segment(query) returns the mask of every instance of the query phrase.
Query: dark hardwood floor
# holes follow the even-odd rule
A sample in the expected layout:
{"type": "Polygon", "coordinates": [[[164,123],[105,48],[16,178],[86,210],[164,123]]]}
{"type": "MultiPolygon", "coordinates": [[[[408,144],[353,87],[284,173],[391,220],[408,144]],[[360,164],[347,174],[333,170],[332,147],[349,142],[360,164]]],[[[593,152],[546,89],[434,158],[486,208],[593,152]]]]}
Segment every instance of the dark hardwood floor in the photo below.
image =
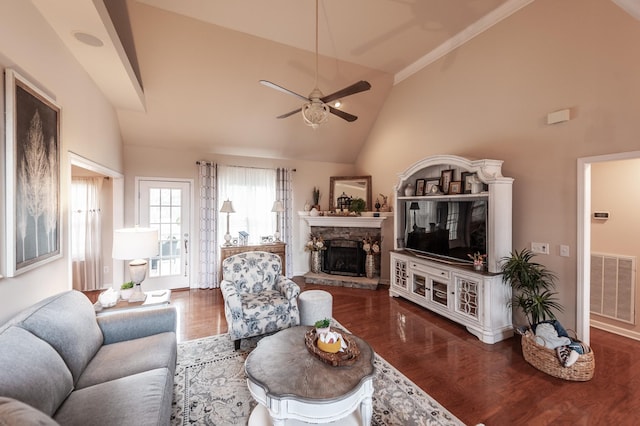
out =
{"type": "MultiPolygon", "coordinates": [[[[351,332],[367,340],[374,350],[466,424],[505,425],[634,425],[640,422],[640,342],[593,329],[591,337],[596,362],[595,377],[590,382],[570,382],[548,376],[526,363],[522,356],[519,336],[493,345],[484,344],[459,325],[403,299],[389,297],[386,288],[375,291],[305,284],[297,277],[302,290],[318,288],[333,294],[333,316],[351,332]]],[[[184,341],[227,332],[223,309],[223,300],[219,290],[185,290],[172,292],[172,303],[179,311],[178,340],[184,341]]]]}

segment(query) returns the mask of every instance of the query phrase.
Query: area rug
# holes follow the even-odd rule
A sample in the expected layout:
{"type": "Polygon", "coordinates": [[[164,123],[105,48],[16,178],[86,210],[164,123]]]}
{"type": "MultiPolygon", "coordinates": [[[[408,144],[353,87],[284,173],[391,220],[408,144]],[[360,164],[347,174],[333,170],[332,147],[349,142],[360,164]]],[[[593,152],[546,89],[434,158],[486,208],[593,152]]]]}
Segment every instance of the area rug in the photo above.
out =
{"type": "MultiPolygon", "coordinates": [[[[240,351],[234,351],[233,344],[228,334],[223,334],[185,342],[178,345],[178,357],[174,388],[173,410],[171,419],[172,425],[246,425],[250,414],[256,403],[252,398],[247,387],[244,365],[247,356],[257,343],[260,338],[244,339],[240,351]]],[[[374,362],[375,366],[372,425],[378,426],[435,425],[464,425],[458,419],[381,357],[376,354],[374,362]]]]}

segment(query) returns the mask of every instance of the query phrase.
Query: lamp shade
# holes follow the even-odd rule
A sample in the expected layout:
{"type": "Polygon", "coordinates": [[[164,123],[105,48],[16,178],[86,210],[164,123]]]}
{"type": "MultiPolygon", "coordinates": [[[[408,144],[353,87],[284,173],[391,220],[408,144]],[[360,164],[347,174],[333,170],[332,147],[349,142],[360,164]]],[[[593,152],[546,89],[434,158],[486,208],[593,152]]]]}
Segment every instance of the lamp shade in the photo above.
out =
{"type": "Polygon", "coordinates": [[[157,229],[149,228],[136,227],[134,228],[127,228],[116,230],[114,233],[112,256],[114,259],[127,260],[134,259],[149,258],[158,255],[159,251],[159,241],[157,229]]]}
{"type": "Polygon", "coordinates": [[[271,211],[274,212],[284,212],[285,210],[281,201],[277,200],[274,203],[271,211]]]}
{"type": "Polygon", "coordinates": [[[232,203],[230,200],[225,200],[227,201],[224,201],[222,206],[220,210],[220,212],[225,213],[235,213],[232,203]]]}
{"type": "Polygon", "coordinates": [[[416,202],[412,202],[410,205],[409,209],[412,210],[418,210],[420,209],[418,203],[416,202]]]}

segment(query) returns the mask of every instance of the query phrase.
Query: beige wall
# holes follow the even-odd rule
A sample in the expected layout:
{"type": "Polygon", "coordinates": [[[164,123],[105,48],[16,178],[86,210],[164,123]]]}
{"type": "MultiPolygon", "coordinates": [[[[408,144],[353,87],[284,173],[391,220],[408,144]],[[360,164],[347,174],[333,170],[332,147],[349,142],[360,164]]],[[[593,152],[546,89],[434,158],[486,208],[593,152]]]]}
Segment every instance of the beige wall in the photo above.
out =
{"type": "MultiPolygon", "coordinates": [[[[71,151],[118,171],[123,170],[122,148],[115,111],[88,76],[66,49],[53,31],[30,2],[21,0],[5,0],[0,3],[0,67],[14,69],[52,96],[61,107],[61,168],[62,250],[65,257],[13,278],[0,278],[0,323],[21,309],[45,297],[71,288],[68,251],[68,185],[70,178],[70,170],[67,152],[71,151]]],[[[3,229],[0,253],[2,274],[6,274],[5,255],[5,233],[3,229]]],[[[4,197],[0,199],[0,223],[4,223],[4,197]]],[[[0,165],[4,177],[4,148],[0,165]]],[[[0,102],[0,115],[4,117],[4,102],[0,102]]],[[[4,135],[4,120],[0,120],[0,129],[4,135]]],[[[0,89],[0,96],[4,99],[4,83],[0,89]]]]}
{"type": "Polygon", "coordinates": [[[456,50],[394,87],[357,162],[359,172],[374,175],[374,189],[387,190],[397,182],[396,173],[405,169],[418,159],[435,154],[452,154],[473,158],[492,158],[504,160],[503,174],[515,178],[513,190],[513,247],[519,249],[530,246],[531,241],[550,243],[551,254],[535,258],[557,273],[560,301],[566,308],[560,319],[573,329],[576,324],[576,297],[577,157],[637,150],[640,125],[637,115],[640,108],[640,50],[630,48],[640,37],[640,24],[608,0],[537,0],[456,50]],[[562,124],[546,125],[547,113],[566,108],[571,108],[571,121],[562,124]],[[569,244],[571,257],[559,257],[559,244],[569,244]]]}
{"type": "MultiPolygon", "coordinates": [[[[640,191],[637,186],[640,181],[640,159],[596,163],[591,166],[591,197],[592,211],[608,211],[611,215],[607,221],[591,219],[591,251],[601,253],[636,257],[636,263],[640,257],[640,240],[636,237],[640,235],[640,222],[637,217],[640,210],[640,191]]],[[[638,333],[640,326],[637,322],[637,309],[636,311],[636,325],[631,325],[594,314],[590,317],[598,321],[638,333]]],[[[635,306],[640,306],[640,292],[638,288],[638,276],[636,272],[635,306]]]]}
{"type": "MultiPolygon", "coordinates": [[[[302,249],[308,236],[300,230],[304,229],[297,216],[297,211],[303,211],[305,202],[311,202],[313,186],[319,187],[321,192],[320,204],[323,209],[328,209],[329,180],[331,176],[353,175],[355,171],[353,165],[332,163],[324,163],[304,161],[291,161],[257,158],[224,156],[180,150],[155,149],[146,147],[127,145],[125,149],[125,207],[125,226],[135,225],[134,198],[135,177],[154,177],[192,179],[197,188],[197,176],[196,161],[201,160],[213,161],[222,164],[255,167],[286,167],[298,170],[293,174],[293,199],[295,215],[293,222],[293,247],[288,248],[293,252],[293,274],[298,275],[309,271],[308,254],[302,249]]],[[[192,235],[197,239],[192,239],[192,247],[198,247],[197,238],[197,214],[193,214],[193,227],[192,235]]],[[[193,251],[192,265],[198,265],[197,251],[193,251]]],[[[196,213],[200,207],[195,190],[194,208],[196,213]]]]}

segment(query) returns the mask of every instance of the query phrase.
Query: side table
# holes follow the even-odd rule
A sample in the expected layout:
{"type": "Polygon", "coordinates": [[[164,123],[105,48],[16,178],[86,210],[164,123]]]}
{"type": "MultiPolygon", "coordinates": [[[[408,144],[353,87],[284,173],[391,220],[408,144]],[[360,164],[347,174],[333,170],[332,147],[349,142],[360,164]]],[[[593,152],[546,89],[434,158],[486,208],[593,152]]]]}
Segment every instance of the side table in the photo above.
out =
{"type": "Polygon", "coordinates": [[[374,352],[367,342],[357,336],[353,336],[360,351],[360,357],[353,365],[342,367],[335,367],[325,363],[310,353],[305,344],[305,334],[311,327],[300,326],[286,329],[268,337],[263,338],[249,355],[245,363],[248,387],[253,398],[259,403],[251,414],[248,425],[263,425],[272,422],[274,426],[297,425],[301,422],[314,423],[327,423],[340,420],[340,424],[357,424],[370,425],[373,411],[372,403],[374,367],[374,352]]]}
{"type": "Polygon", "coordinates": [[[170,304],[171,290],[155,290],[157,291],[144,292],[146,296],[144,301],[132,302],[120,299],[113,307],[103,307],[98,301],[94,305],[96,314],[119,311],[129,309],[142,308],[150,306],[154,306],[170,304]]]}

